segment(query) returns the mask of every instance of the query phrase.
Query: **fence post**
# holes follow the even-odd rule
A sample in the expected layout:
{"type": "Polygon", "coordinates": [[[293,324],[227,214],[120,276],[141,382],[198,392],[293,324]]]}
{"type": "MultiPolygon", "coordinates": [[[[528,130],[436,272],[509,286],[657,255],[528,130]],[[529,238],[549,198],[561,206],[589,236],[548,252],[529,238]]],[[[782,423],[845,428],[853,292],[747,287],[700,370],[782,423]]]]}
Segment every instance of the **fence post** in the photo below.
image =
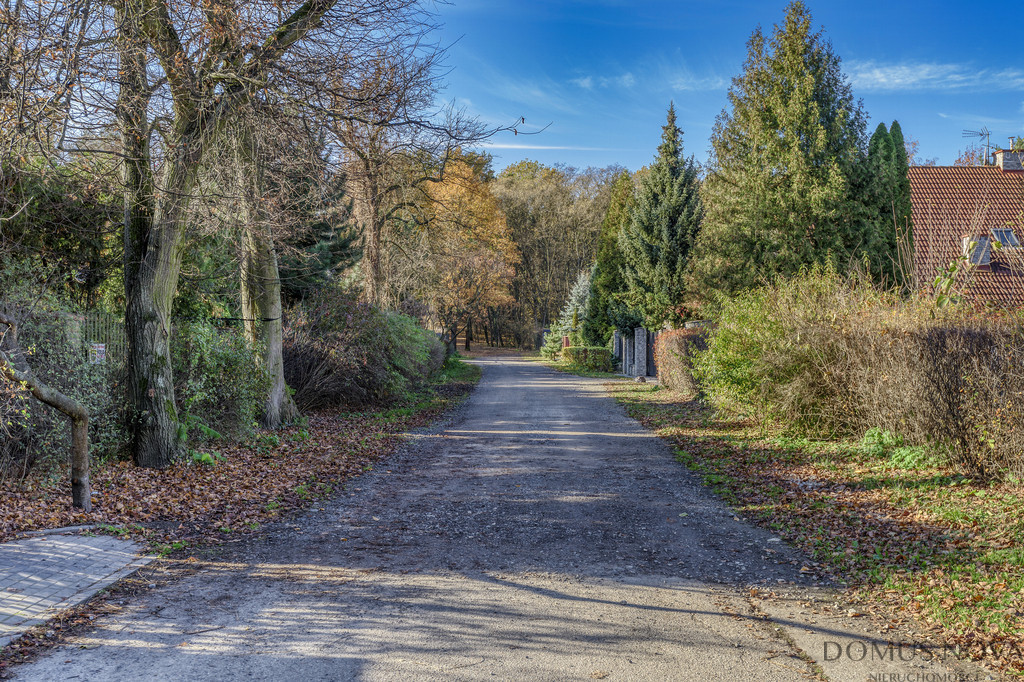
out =
{"type": "Polygon", "coordinates": [[[647,331],[643,326],[635,329],[634,351],[636,360],[634,361],[635,375],[639,377],[645,377],[647,373],[647,331]]]}
{"type": "Polygon", "coordinates": [[[633,376],[634,344],[634,338],[632,334],[623,336],[623,350],[622,371],[627,376],[633,376]]]}

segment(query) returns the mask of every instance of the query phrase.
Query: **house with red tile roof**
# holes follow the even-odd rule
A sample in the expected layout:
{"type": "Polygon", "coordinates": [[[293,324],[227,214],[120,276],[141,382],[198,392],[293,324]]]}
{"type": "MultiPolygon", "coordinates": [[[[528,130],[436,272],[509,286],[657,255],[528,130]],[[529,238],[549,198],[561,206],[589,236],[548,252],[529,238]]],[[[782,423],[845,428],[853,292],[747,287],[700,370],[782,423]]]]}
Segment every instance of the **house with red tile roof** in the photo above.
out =
{"type": "Polygon", "coordinates": [[[966,297],[978,303],[1000,307],[1024,307],[1024,164],[1024,151],[999,150],[995,153],[995,165],[962,167],[940,166],[914,166],[909,169],[912,212],[912,233],[915,279],[924,286],[930,286],[938,274],[962,255],[968,255],[971,266],[962,269],[958,285],[966,297]]]}

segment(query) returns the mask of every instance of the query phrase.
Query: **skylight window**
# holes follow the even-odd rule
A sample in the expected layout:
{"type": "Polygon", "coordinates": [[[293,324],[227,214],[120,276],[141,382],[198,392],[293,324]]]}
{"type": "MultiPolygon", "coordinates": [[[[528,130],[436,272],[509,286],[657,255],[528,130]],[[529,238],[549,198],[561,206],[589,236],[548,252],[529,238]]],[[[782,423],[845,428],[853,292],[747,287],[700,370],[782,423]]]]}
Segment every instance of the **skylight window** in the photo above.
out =
{"type": "Polygon", "coordinates": [[[982,235],[975,239],[968,237],[963,237],[963,251],[964,255],[968,256],[972,265],[989,265],[991,261],[990,239],[982,235]]]}
{"type": "Polygon", "coordinates": [[[995,240],[999,241],[1002,246],[1007,247],[1020,247],[1020,242],[1012,229],[1008,228],[1002,228],[1000,229],[993,229],[993,235],[995,240]]]}

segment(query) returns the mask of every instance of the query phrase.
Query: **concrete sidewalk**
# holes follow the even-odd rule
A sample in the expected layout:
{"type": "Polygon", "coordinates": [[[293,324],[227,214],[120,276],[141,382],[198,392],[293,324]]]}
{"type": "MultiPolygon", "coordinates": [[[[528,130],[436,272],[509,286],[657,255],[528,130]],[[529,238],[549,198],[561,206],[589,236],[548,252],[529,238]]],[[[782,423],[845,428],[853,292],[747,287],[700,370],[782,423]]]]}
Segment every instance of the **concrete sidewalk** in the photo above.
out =
{"type": "Polygon", "coordinates": [[[21,540],[0,544],[0,647],[5,646],[33,626],[43,623],[61,611],[87,600],[98,592],[149,563],[156,557],[138,555],[143,548],[139,543],[104,535],[92,536],[83,534],[81,527],[48,531],[21,540]]]}

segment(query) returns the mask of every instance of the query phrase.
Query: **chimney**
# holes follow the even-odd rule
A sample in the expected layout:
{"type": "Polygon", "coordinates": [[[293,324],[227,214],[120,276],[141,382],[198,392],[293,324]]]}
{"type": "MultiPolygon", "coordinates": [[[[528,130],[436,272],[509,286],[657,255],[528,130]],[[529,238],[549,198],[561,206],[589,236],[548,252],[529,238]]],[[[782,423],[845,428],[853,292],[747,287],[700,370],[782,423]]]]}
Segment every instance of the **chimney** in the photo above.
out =
{"type": "Polygon", "coordinates": [[[1024,151],[1002,150],[995,151],[995,164],[1002,172],[1020,172],[1024,171],[1024,151]]]}

